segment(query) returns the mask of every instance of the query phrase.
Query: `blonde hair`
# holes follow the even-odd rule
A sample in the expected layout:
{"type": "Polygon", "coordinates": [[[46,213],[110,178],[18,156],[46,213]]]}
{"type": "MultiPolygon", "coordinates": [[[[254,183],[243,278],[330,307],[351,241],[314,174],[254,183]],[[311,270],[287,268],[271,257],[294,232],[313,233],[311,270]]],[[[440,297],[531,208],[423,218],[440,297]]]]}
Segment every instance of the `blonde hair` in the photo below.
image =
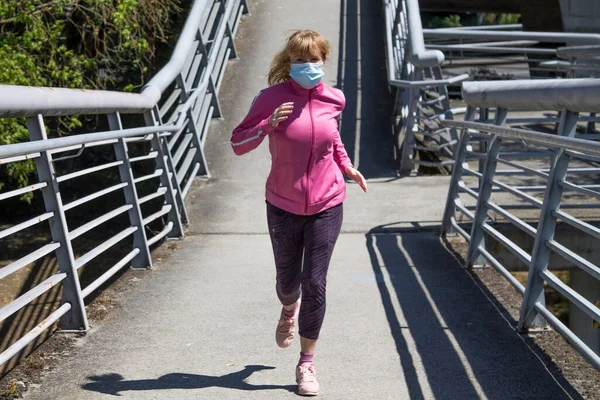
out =
{"type": "Polygon", "coordinates": [[[293,57],[299,56],[304,57],[320,57],[324,63],[331,51],[330,44],[326,39],[316,32],[312,30],[297,30],[288,37],[285,48],[276,54],[271,64],[270,70],[267,76],[269,87],[289,80],[290,67],[290,63],[293,57]]]}

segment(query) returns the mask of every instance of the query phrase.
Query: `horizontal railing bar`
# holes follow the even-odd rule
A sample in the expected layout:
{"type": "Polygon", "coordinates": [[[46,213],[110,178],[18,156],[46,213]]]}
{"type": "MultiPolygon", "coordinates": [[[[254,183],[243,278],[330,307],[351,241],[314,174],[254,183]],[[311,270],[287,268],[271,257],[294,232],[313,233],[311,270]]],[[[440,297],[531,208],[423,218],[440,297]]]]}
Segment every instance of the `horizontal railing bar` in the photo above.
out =
{"type": "Polygon", "coordinates": [[[96,172],[115,167],[123,164],[123,161],[119,160],[117,161],[89,168],[64,175],[56,178],[57,182],[59,183],[78,177],[87,175],[96,172]]]}
{"type": "Polygon", "coordinates": [[[586,154],[576,151],[565,150],[565,153],[572,157],[582,160],[596,162],[600,162],[600,155],[594,155],[586,154]]]}
{"type": "Polygon", "coordinates": [[[518,197],[528,202],[534,206],[541,208],[543,206],[543,202],[523,192],[503,183],[493,179],[493,184],[501,188],[505,189],[505,191],[509,192],[518,197]]]}
{"type": "Polygon", "coordinates": [[[196,163],[184,188],[182,191],[183,198],[185,198],[191,187],[198,172],[200,168],[200,163],[196,163]]]}
{"type": "Polygon", "coordinates": [[[598,370],[600,370],[600,357],[592,350],[575,334],[566,326],[550,311],[541,302],[536,302],[534,307],[539,314],[560,334],[592,365],[598,370]]]}
{"type": "Polygon", "coordinates": [[[65,273],[58,273],[48,278],[32,289],[28,291],[0,309],[0,323],[2,322],[15,313],[52,288],[66,278],[67,274],[65,273]]]}
{"type": "Polygon", "coordinates": [[[580,268],[595,278],[600,280],[600,268],[572,251],[554,240],[550,240],[545,243],[549,248],[561,256],[568,261],[572,263],[580,268]]]}
{"type": "Polygon", "coordinates": [[[460,201],[461,200],[457,198],[455,199],[454,200],[454,206],[458,209],[465,215],[472,220],[476,219],[475,218],[475,215],[463,205],[460,201]]]}
{"type": "Polygon", "coordinates": [[[537,234],[537,230],[530,225],[515,216],[511,213],[492,202],[488,201],[486,205],[493,210],[504,217],[516,227],[520,229],[524,232],[535,238],[537,234]]]}
{"type": "MultiPolygon", "coordinates": [[[[117,143],[119,139],[111,139],[107,140],[102,140],[84,144],[75,145],[57,149],[50,150],[49,153],[53,155],[58,153],[75,150],[81,149],[82,147],[86,148],[90,148],[95,147],[111,144],[117,143]]],[[[56,159],[52,161],[57,161],[56,159]]]]}
{"type": "Polygon", "coordinates": [[[158,152],[156,151],[152,151],[146,155],[142,156],[134,157],[129,159],[130,163],[138,162],[141,161],[154,159],[158,156],[158,152]]]}
{"type": "Polygon", "coordinates": [[[147,241],[147,246],[151,246],[158,241],[166,236],[173,228],[173,222],[169,221],[162,231],[147,241]]]}
{"type": "Polygon", "coordinates": [[[163,170],[161,169],[156,169],[154,173],[140,177],[134,179],[134,182],[135,184],[148,180],[158,177],[159,177],[163,174],[163,170]]]}
{"type": "Polygon", "coordinates": [[[483,177],[483,174],[477,171],[473,170],[469,168],[463,168],[463,173],[469,175],[475,176],[480,178],[483,177]]]}
{"type": "Polygon", "coordinates": [[[76,269],[79,269],[99,255],[110,248],[114,245],[122,240],[126,237],[134,233],[139,228],[135,227],[129,227],[93,249],[77,259],[75,262],[76,269]]]}
{"type": "Polygon", "coordinates": [[[38,152],[39,153],[35,153],[23,155],[12,157],[1,159],[0,160],[0,165],[8,164],[10,163],[28,160],[30,159],[34,159],[40,157],[41,154],[38,152]]]}
{"type": "Polygon", "coordinates": [[[120,183],[111,187],[102,190],[79,199],[67,204],[63,207],[65,211],[67,211],[80,205],[88,202],[100,197],[128,186],[128,183],[120,183]]]}
{"type": "MultiPolygon", "coordinates": [[[[169,126],[168,125],[147,127],[118,130],[81,134],[43,140],[34,141],[16,144],[12,144],[0,146],[0,159],[27,154],[39,152],[49,151],[75,145],[79,145],[112,139],[131,138],[138,136],[150,135],[160,132],[170,132],[177,131],[180,127],[175,125],[169,126]]],[[[0,86],[1,91],[2,85],[0,86]]]]}
{"type": "Polygon", "coordinates": [[[600,229],[585,222],[571,216],[559,210],[553,212],[553,217],[561,219],[565,223],[569,224],[575,228],[579,229],[588,234],[593,236],[597,239],[600,239],[600,229]]]}
{"type": "Polygon", "coordinates": [[[84,289],[82,289],[82,297],[85,298],[113,276],[130,262],[136,256],[140,253],[140,249],[136,248],[128,254],[116,264],[104,273],[98,278],[84,289]]]}
{"type": "Polygon", "coordinates": [[[175,89],[167,99],[164,104],[160,106],[159,112],[160,118],[163,118],[168,111],[170,110],[173,105],[179,98],[181,94],[182,90],[178,88],[179,89],[175,89]]]}
{"type": "Polygon", "coordinates": [[[44,331],[50,327],[64,315],[71,310],[71,303],[65,303],[47,317],[39,324],[0,354],[0,365],[3,365],[20,352],[28,345],[40,336],[44,331]]]}
{"type": "Polygon", "coordinates": [[[105,222],[119,215],[124,213],[133,208],[133,205],[129,204],[122,206],[93,220],[70,232],[69,235],[70,240],[73,240],[105,222]]]}
{"type": "Polygon", "coordinates": [[[443,51],[462,50],[479,52],[484,53],[505,53],[532,54],[557,55],[557,49],[529,48],[494,46],[483,46],[480,42],[477,47],[473,48],[471,44],[459,45],[461,44],[448,45],[440,45],[436,44],[426,45],[426,49],[434,49],[443,51]]]}
{"type": "Polygon", "coordinates": [[[549,147],[564,148],[568,150],[573,150],[580,151],[584,153],[591,153],[595,155],[600,155],[600,143],[582,139],[570,138],[527,130],[500,126],[467,121],[445,120],[439,122],[445,126],[460,128],[472,129],[481,133],[485,132],[497,135],[504,138],[518,140],[523,140],[527,142],[531,142],[544,147],[549,147]]]}
{"type": "Polygon", "coordinates": [[[185,158],[184,162],[183,162],[179,171],[177,174],[177,180],[180,184],[182,182],[191,165],[194,160],[195,156],[198,151],[199,150],[195,147],[191,147],[193,148],[190,148],[185,158]]]}
{"type": "Polygon", "coordinates": [[[170,151],[172,151],[174,146],[175,146],[180,136],[188,127],[187,119],[186,118],[186,123],[184,123],[182,127],[171,137],[167,144],[170,151]]]}
{"type": "Polygon", "coordinates": [[[525,288],[500,262],[483,247],[479,247],[478,251],[504,278],[508,280],[511,285],[522,295],[526,294],[525,293],[525,288]]]}
{"type": "Polygon", "coordinates": [[[28,220],[19,224],[6,229],[0,231],[0,240],[10,235],[42,222],[48,220],[54,216],[54,212],[48,212],[41,215],[28,220]]]}
{"type": "Polygon", "coordinates": [[[30,185],[26,187],[7,192],[3,193],[0,194],[0,201],[14,197],[24,194],[29,193],[47,186],[47,182],[43,182],[31,185],[30,185]]]}
{"type": "MultiPolygon", "coordinates": [[[[561,186],[566,190],[570,190],[573,191],[600,199],[600,192],[595,191],[587,188],[588,187],[576,185],[570,182],[564,180],[557,183],[561,186]]],[[[588,185],[592,187],[597,187],[597,185],[588,185]]]]}
{"type": "Polygon", "coordinates": [[[422,29],[423,36],[427,38],[455,39],[492,40],[534,40],[543,43],[563,43],[594,44],[600,43],[600,35],[596,34],[578,33],[533,32],[517,31],[510,31],[506,32],[500,31],[492,31],[483,29],[463,30],[459,30],[451,28],[444,28],[440,29],[422,29]]]}
{"type": "Polygon", "coordinates": [[[156,192],[140,198],[138,202],[140,205],[159,197],[163,195],[167,192],[167,188],[165,187],[159,187],[157,191],[156,192]]]}
{"type": "Polygon", "coordinates": [[[465,240],[470,241],[470,235],[463,229],[459,225],[457,222],[455,217],[453,215],[451,218],[451,224],[452,226],[465,240]]]}
{"type": "Polygon", "coordinates": [[[547,269],[539,272],[541,276],[548,284],[565,297],[591,318],[597,322],[600,322],[600,310],[586,299],[567,285],[562,282],[558,277],[548,270],[547,269]]]}
{"type": "Polygon", "coordinates": [[[193,138],[194,133],[189,133],[184,136],[184,137],[179,146],[176,152],[173,156],[173,163],[174,165],[178,165],[183,155],[184,154],[193,138]]]}
{"type": "Polygon", "coordinates": [[[462,180],[458,182],[459,190],[460,190],[466,193],[475,199],[478,199],[479,195],[478,193],[471,189],[466,186],[464,180],[463,182],[462,180]]]}
{"type": "Polygon", "coordinates": [[[501,158],[497,158],[497,161],[500,163],[517,168],[543,178],[547,178],[550,176],[546,173],[542,171],[544,170],[538,170],[528,167],[524,165],[512,162],[501,158]]]}
{"type": "Polygon", "coordinates": [[[146,225],[151,222],[162,216],[167,214],[171,211],[172,205],[170,204],[165,204],[160,210],[154,213],[143,219],[143,225],[146,225]]]}
{"type": "Polygon", "coordinates": [[[482,224],[482,229],[496,240],[508,248],[508,250],[521,260],[525,265],[530,266],[531,262],[531,256],[513,242],[490,225],[486,223],[482,224]]]}
{"type": "Polygon", "coordinates": [[[51,253],[60,247],[60,243],[50,243],[45,245],[37,250],[6,266],[0,269],[0,279],[1,279],[13,273],[30,264],[51,253]]]}

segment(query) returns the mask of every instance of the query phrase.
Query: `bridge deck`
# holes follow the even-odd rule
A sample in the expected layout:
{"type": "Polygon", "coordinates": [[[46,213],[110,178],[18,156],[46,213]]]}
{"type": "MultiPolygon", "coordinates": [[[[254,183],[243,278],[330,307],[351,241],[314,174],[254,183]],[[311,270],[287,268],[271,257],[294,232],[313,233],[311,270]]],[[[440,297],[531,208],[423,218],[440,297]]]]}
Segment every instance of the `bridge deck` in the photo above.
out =
{"type": "Polygon", "coordinates": [[[431,177],[396,180],[389,162],[386,105],[390,101],[385,82],[382,22],[378,8],[347,0],[343,11],[338,0],[291,2],[251,1],[253,15],[240,27],[238,47],[242,59],[230,65],[221,93],[225,120],[212,124],[207,152],[214,179],[198,183],[187,203],[193,222],[184,241],[175,243],[179,249],[156,261],[153,272],[130,272],[123,278],[132,288],[113,295],[120,306],[105,322],[92,321],[93,328],[70,357],[27,396],[31,399],[102,399],[117,394],[129,399],[274,399],[295,398],[294,368],[299,352],[298,344],[284,351],[274,345],[274,330],[280,310],[274,290],[274,268],[264,214],[263,184],[270,165],[266,146],[244,157],[236,159],[228,145],[231,129],[244,115],[254,95],[264,86],[264,77],[273,53],[279,48],[288,28],[313,27],[329,38],[336,53],[343,48],[348,62],[334,56],[327,68],[328,84],[343,84],[349,102],[341,131],[348,149],[370,180],[370,194],[361,194],[356,185],[349,185],[344,229],[334,254],[328,281],[328,312],[315,358],[325,399],[426,399],[519,398],[559,399],[568,397],[508,323],[501,316],[469,275],[437,239],[437,229],[393,234],[368,233],[378,227],[438,226],[446,197],[448,177],[431,177]]]}

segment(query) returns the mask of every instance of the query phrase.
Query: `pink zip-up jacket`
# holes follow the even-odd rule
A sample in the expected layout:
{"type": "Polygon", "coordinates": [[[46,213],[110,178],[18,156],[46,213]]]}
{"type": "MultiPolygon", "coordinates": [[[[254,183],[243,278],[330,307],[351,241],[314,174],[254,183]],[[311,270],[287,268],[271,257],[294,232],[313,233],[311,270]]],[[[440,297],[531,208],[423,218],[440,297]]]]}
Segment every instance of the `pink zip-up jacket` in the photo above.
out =
{"type": "Polygon", "coordinates": [[[345,97],[339,89],[320,83],[315,88],[307,90],[291,79],[285,82],[262,90],[255,99],[246,117],[232,132],[231,145],[236,155],[243,155],[258,147],[267,135],[269,139],[269,148],[272,160],[271,170],[266,183],[266,200],[275,206],[291,213],[302,215],[313,215],[342,203],[347,195],[343,173],[346,167],[352,165],[341,140],[338,128],[338,119],[345,105],[345,97]],[[280,122],[274,129],[269,122],[269,118],[275,109],[285,102],[294,102],[293,113],[289,115],[287,120],[280,122]]]}

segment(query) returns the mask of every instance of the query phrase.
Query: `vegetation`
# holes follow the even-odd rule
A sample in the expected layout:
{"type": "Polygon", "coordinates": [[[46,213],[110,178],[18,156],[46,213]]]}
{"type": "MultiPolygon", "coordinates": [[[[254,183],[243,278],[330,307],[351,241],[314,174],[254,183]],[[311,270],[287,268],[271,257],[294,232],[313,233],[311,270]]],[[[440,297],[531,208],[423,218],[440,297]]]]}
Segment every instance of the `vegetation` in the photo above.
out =
{"type": "MultiPolygon", "coordinates": [[[[142,86],[153,63],[156,47],[168,41],[174,15],[181,12],[179,0],[0,0],[0,84],[61,87],[68,88],[114,89],[130,91],[142,86]]],[[[24,186],[28,183],[30,174],[34,172],[33,162],[20,162],[11,164],[0,170],[0,191],[4,187],[24,186]]],[[[17,143],[26,140],[29,136],[22,119],[0,119],[0,145],[17,143]]],[[[67,134],[83,126],[83,121],[76,116],[59,119],[52,131],[59,135],[67,134]]],[[[27,202],[31,197],[25,196],[27,202]]]]}

